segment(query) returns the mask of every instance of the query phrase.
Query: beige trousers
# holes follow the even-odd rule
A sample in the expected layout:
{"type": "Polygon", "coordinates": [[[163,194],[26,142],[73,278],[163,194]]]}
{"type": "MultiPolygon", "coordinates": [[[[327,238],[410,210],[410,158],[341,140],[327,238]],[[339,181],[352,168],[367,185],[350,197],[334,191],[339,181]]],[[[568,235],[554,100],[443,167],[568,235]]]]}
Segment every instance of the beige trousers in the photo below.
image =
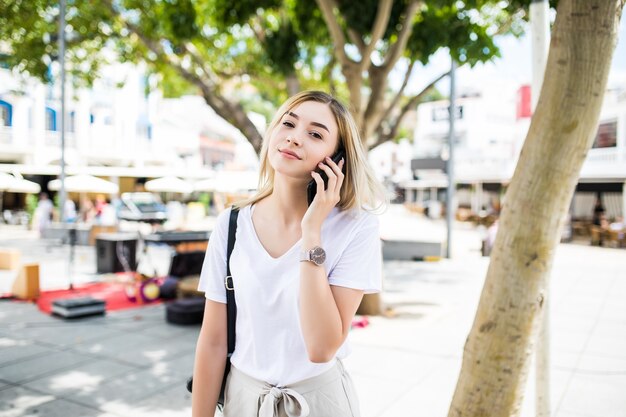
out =
{"type": "Polygon", "coordinates": [[[232,366],[228,376],[225,391],[225,403],[223,413],[224,417],[360,417],[358,401],[351,378],[345,370],[341,361],[337,360],[336,365],[321,375],[283,387],[276,387],[251,377],[232,366]]]}

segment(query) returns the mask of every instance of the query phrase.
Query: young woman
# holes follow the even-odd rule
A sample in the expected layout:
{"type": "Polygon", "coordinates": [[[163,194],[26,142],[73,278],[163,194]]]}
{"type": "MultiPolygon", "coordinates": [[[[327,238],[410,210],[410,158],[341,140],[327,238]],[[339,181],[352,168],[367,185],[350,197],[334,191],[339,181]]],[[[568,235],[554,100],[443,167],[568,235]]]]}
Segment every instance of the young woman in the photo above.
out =
{"type": "MultiPolygon", "coordinates": [[[[308,91],[297,94],[282,105],[267,130],[261,153],[260,188],[255,196],[236,205],[240,210],[237,222],[236,241],[230,262],[237,307],[236,330],[236,347],[231,359],[232,367],[227,379],[223,414],[227,417],[311,416],[355,417],[360,415],[358,402],[351,379],[340,362],[350,351],[346,340],[354,316],[364,293],[379,292],[381,287],[381,250],[378,219],[371,211],[385,204],[384,191],[372,173],[354,120],[347,109],[333,97],[321,92],[308,91]],[[307,196],[307,183],[315,180],[317,193],[309,207],[307,196]],[[329,158],[341,149],[346,156],[336,163],[329,158]],[[321,169],[328,177],[327,188],[316,169],[321,169]]],[[[203,266],[199,287],[207,297],[204,320],[196,348],[192,402],[193,417],[213,417],[221,385],[227,347],[226,291],[225,285],[228,225],[231,208],[218,215],[203,266]]]]}

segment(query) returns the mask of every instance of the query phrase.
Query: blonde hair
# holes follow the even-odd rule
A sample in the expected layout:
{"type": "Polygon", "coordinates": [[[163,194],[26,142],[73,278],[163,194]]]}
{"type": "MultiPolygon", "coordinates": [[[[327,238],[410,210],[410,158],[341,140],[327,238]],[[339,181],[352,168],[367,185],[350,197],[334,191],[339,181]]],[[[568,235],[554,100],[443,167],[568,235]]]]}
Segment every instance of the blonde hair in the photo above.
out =
{"type": "Polygon", "coordinates": [[[337,206],[340,210],[355,209],[363,209],[371,212],[387,206],[387,200],[385,190],[381,183],[377,180],[367,159],[367,155],[355,121],[348,109],[341,103],[329,94],[319,91],[303,91],[291,97],[279,108],[265,133],[260,155],[261,160],[258,191],[250,198],[234,203],[235,207],[241,208],[255,203],[272,194],[275,171],[268,160],[269,141],[284,114],[306,101],[312,101],[327,104],[334,115],[338,128],[338,145],[334,152],[342,146],[346,153],[344,169],[345,178],[341,188],[340,200],[337,206]]]}

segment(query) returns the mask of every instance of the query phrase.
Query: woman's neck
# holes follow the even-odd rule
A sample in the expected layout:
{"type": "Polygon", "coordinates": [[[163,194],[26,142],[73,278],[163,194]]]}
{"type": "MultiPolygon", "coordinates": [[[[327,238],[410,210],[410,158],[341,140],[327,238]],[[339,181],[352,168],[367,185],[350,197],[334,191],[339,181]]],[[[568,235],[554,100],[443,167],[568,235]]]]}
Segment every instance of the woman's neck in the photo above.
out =
{"type": "Polygon", "coordinates": [[[267,211],[274,219],[279,221],[283,225],[287,226],[300,223],[308,207],[307,201],[306,188],[300,181],[292,181],[276,178],[274,184],[274,188],[272,194],[265,199],[267,211]]]}

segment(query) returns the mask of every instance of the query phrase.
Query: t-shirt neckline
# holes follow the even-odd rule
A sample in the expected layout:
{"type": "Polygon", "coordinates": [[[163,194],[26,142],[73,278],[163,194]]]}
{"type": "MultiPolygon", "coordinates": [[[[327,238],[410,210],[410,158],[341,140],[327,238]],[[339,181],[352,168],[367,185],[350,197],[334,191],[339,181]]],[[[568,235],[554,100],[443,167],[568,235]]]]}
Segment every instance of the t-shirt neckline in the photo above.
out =
{"type": "Polygon", "coordinates": [[[247,216],[252,234],[256,243],[264,254],[269,260],[277,262],[282,260],[295,250],[301,244],[302,238],[298,239],[288,250],[278,257],[274,257],[270,255],[260,240],[256,231],[252,217],[253,208],[253,204],[251,204],[247,207],[248,211],[247,216]]]}

